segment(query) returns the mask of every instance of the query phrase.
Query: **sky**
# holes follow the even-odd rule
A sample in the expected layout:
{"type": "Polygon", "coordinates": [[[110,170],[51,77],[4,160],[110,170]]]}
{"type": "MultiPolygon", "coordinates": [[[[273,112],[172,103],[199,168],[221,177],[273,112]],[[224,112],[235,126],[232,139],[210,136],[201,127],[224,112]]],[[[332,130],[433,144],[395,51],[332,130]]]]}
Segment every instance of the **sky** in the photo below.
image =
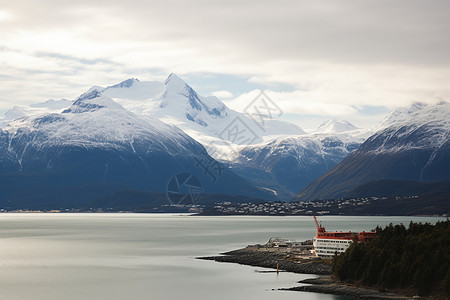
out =
{"type": "Polygon", "coordinates": [[[242,110],[255,94],[257,89],[266,91],[268,96],[283,110],[282,118],[293,122],[306,129],[314,128],[327,119],[345,119],[360,127],[369,127],[380,121],[391,109],[418,101],[431,103],[450,100],[450,1],[420,0],[330,0],[326,1],[280,0],[276,1],[220,0],[171,0],[157,1],[79,0],[75,1],[57,0],[0,0],[0,113],[15,105],[36,103],[51,99],[74,99],[93,85],[108,86],[132,77],[142,80],[163,80],[171,73],[177,74],[204,96],[216,95],[233,109],[242,110]]]}

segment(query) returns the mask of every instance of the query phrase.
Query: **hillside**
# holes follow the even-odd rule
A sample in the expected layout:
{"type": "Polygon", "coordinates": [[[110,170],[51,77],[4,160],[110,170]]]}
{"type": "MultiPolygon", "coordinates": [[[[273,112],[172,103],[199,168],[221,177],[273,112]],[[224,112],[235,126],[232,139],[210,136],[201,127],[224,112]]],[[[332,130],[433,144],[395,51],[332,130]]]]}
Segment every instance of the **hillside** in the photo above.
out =
{"type": "Polygon", "coordinates": [[[15,207],[18,202],[25,207],[77,207],[94,199],[126,190],[165,192],[169,181],[172,177],[183,172],[191,173],[199,179],[205,193],[215,194],[220,193],[264,198],[266,194],[218,163],[207,154],[203,146],[179,129],[152,118],[142,118],[127,110],[94,88],[79,97],[72,105],[60,113],[53,113],[16,119],[0,131],[0,190],[0,206],[5,207],[15,207]],[[210,173],[204,172],[207,167],[210,173]]]}
{"type": "Polygon", "coordinates": [[[450,296],[450,221],[436,223],[437,225],[410,223],[408,229],[404,225],[388,226],[383,229],[377,227],[377,236],[372,242],[354,244],[344,253],[334,258],[333,271],[338,280],[383,289],[393,290],[398,289],[402,290],[411,296],[415,295],[426,296],[432,295],[437,299],[445,299],[450,296]]]}
{"type": "Polygon", "coordinates": [[[367,139],[358,150],[347,157],[327,173],[311,184],[295,197],[297,199],[306,200],[340,198],[347,197],[349,192],[361,185],[374,181],[385,180],[395,180],[429,182],[450,181],[450,126],[450,103],[440,103],[439,104],[426,106],[391,123],[388,127],[380,130],[367,139]]]}
{"type": "Polygon", "coordinates": [[[277,138],[265,143],[243,147],[232,162],[233,169],[237,174],[249,179],[257,185],[267,187],[275,190],[280,200],[288,200],[312,182],[327,172],[360,146],[368,136],[367,131],[359,130],[349,122],[330,120],[325,122],[313,133],[281,138],[277,138]]]}

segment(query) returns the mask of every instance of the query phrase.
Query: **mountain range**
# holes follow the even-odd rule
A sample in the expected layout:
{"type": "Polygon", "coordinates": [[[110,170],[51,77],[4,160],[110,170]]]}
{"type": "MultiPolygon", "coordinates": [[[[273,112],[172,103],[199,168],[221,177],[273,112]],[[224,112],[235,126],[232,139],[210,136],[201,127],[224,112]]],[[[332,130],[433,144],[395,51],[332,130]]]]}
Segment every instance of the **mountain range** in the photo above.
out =
{"type": "Polygon", "coordinates": [[[265,120],[263,124],[259,118],[255,118],[251,115],[235,111],[229,108],[215,96],[205,97],[198,94],[194,89],[175,74],[170,74],[164,82],[142,82],[137,79],[129,79],[120,83],[101,90],[102,94],[110,97],[125,108],[143,117],[150,116],[169,124],[175,125],[206,147],[218,159],[224,158],[229,159],[232,152],[236,152],[239,146],[244,145],[260,143],[272,136],[303,134],[304,132],[301,128],[293,124],[279,120],[265,120]],[[246,129],[246,133],[240,138],[229,134],[230,125],[241,125],[242,129],[246,129]]]}
{"type": "Polygon", "coordinates": [[[345,197],[360,186],[374,181],[389,180],[420,182],[450,182],[450,103],[442,102],[435,105],[414,104],[411,108],[391,113],[382,123],[387,123],[387,127],[379,130],[371,136],[353,153],[297,195],[296,199],[306,200],[319,199],[327,199],[345,197]]]}
{"type": "Polygon", "coordinates": [[[232,169],[238,174],[246,178],[250,178],[254,183],[271,188],[280,199],[289,199],[302,189],[328,171],[348,155],[357,149],[364,141],[367,133],[352,127],[342,127],[350,130],[338,132],[333,129],[345,123],[335,120],[329,120],[325,129],[322,125],[317,132],[297,136],[276,138],[266,143],[247,146],[241,149],[232,164],[232,169]]]}
{"type": "Polygon", "coordinates": [[[281,200],[288,200],[308,184],[330,169],[358,147],[368,136],[368,130],[360,130],[345,120],[330,120],[322,124],[317,131],[309,135],[297,125],[272,118],[263,119],[251,114],[238,112],[230,109],[216,97],[203,97],[197,94],[194,89],[175,74],[171,74],[164,82],[142,82],[136,79],[129,79],[118,84],[99,90],[129,110],[143,117],[151,116],[178,127],[203,145],[211,156],[230,166],[235,173],[251,181],[254,185],[271,192],[276,197],[281,200]],[[241,138],[229,134],[228,129],[246,132],[241,138]]]}
{"type": "Polygon", "coordinates": [[[243,178],[239,177],[208,155],[204,147],[178,128],[151,117],[142,118],[127,110],[94,87],[80,96],[67,108],[58,113],[54,113],[18,118],[2,129],[0,136],[0,188],[2,192],[0,202],[4,207],[14,207],[23,206],[36,208],[50,204],[68,207],[78,207],[84,203],[98,197],[125,190],[136,190],[166,193],[168,183],[172,177],[187,171],[203,181],[197,188],[201,188],[208,193],[242,195],[260,198],[272,199],[271,195],[257,188],[243,178]]]}
{"type": "MultiPolygon", "coordinates": [[[[174,73],[163,82],[145,82],[132,78],[107,87],[94,86],[74,100],[52,100],[28,106],[16,106],[0,118],[0,190],[0,205],[11,208],[70,207],[84,207],[90,203],[112,203],[105,200],[126,197],[127,191],[159,195],[157,199],[164,199],[173,180],[179,180],[181,174],[191,174],[198,184],[187,185],[188,192],[224,195],[256,199],[277,200],[306,200],[339,198],[354,194],[364,186],[377,187],[386,179],[391,191],[394,180],[413,182],[449,182],[449,103],[430,105],[416,103],[409,107],[394,110],[374,128],[360,129],[345,120],[327,120],[313,132],[307,133],[297,125],[251,113],[243,113],[232,110],[216,97],[203,97],[174,73]],[[245,132],[240,137],[236,132],[245,132]]],[[[258,109],[257,101],[271,102],[262,92],[252,104],[258,109]]]]}

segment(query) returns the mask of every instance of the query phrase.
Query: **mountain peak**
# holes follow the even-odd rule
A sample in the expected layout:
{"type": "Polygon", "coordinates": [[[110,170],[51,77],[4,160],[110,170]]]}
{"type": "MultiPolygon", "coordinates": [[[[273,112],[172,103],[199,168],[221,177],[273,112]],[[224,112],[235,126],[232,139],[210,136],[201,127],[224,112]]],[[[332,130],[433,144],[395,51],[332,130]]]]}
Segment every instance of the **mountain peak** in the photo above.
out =
{"type": "Polygon", "coordinates": [[[169,87],[169,86],[173,88],[176,87],[177,91],[179,89],[184,89],[187,85],[182,79],[175,74],[173,73],[171,73],[164,82],[167,87],[169,87]]]}
{"type": "Polygon", "coordinates": [[[30,105],[31,108],[40,108],[56,110],[67,108],[69,106],[74,102],[66,99],[54,100],[55,99],[50,99],[44,102],[33,104],[30,105]]]}
{"type": "Polygon", "coordinates": [[[97,98],[101,96],[102,94],[100,90],[98,89],[90,89],[88,92],[84,93],[78,97],[75,101],[76,102],[85,100],[89,100],[97,98]]]}
{"type": "Polygon", "coordinates": [[[25,116],[25,114],[23,110],[18,106],[14,106],[13,108],[5,112],[5,118],[8,119],[12,120],[25,116]]]}
{"type": "Polygon", "coordinates": [[[115,102],[110,98],[103,95],[101,91],[97,89],[92,89],[78,97],[72,105],[61,113],[79,113],[92,112],[107,107],[111,109],[123,109],[122,106],[115,102]]]}
{"type": "Polygon", "coordinates": [[[397,108],[392,111],[380,122],[379,127],[383,128],[394,124],[403,120],[412,114],[423,109],[428,106],[426,105],[428,104],[421,102],[414,102],[408,107],[403,107],[397,108]]]}
{"type": "Polygon", "coordinates": [[[129,78],[115,85],[109,86],[106,88],[127,88],[131,87],[134,83],[139,82],[141,82],[136,78],[129,78]]]}
{"type": "Polygon", "coordinates": [[[341,120],[331,119],[322,123],[316,131],[316,132],[321,133],[339,133],[349,131],[357,130],[358,128],[349,122],[345,120],[341,120]]]}

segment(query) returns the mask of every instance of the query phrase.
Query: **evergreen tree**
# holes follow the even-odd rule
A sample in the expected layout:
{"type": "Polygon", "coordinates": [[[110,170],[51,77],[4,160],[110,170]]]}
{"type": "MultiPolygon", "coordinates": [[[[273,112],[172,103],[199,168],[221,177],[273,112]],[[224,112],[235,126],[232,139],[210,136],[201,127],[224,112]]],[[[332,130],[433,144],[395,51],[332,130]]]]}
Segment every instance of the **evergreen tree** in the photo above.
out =
{"type": "Polygon", "coordinates": [[[403,288],[415,290],[421,295],[428,295],[434,291],[443,290],[448,297],[450,289],[450,221],[439,222],[435,225],[410,222],[408,229],[403,225],[396,225],[390,224],[383,229],[379,227],[376,228],[377,236],[370,243],[359,243],[355,241],[345,252],[333,258],[333,273],[340,281],[355,282],[380,288],[403,288]]]}

